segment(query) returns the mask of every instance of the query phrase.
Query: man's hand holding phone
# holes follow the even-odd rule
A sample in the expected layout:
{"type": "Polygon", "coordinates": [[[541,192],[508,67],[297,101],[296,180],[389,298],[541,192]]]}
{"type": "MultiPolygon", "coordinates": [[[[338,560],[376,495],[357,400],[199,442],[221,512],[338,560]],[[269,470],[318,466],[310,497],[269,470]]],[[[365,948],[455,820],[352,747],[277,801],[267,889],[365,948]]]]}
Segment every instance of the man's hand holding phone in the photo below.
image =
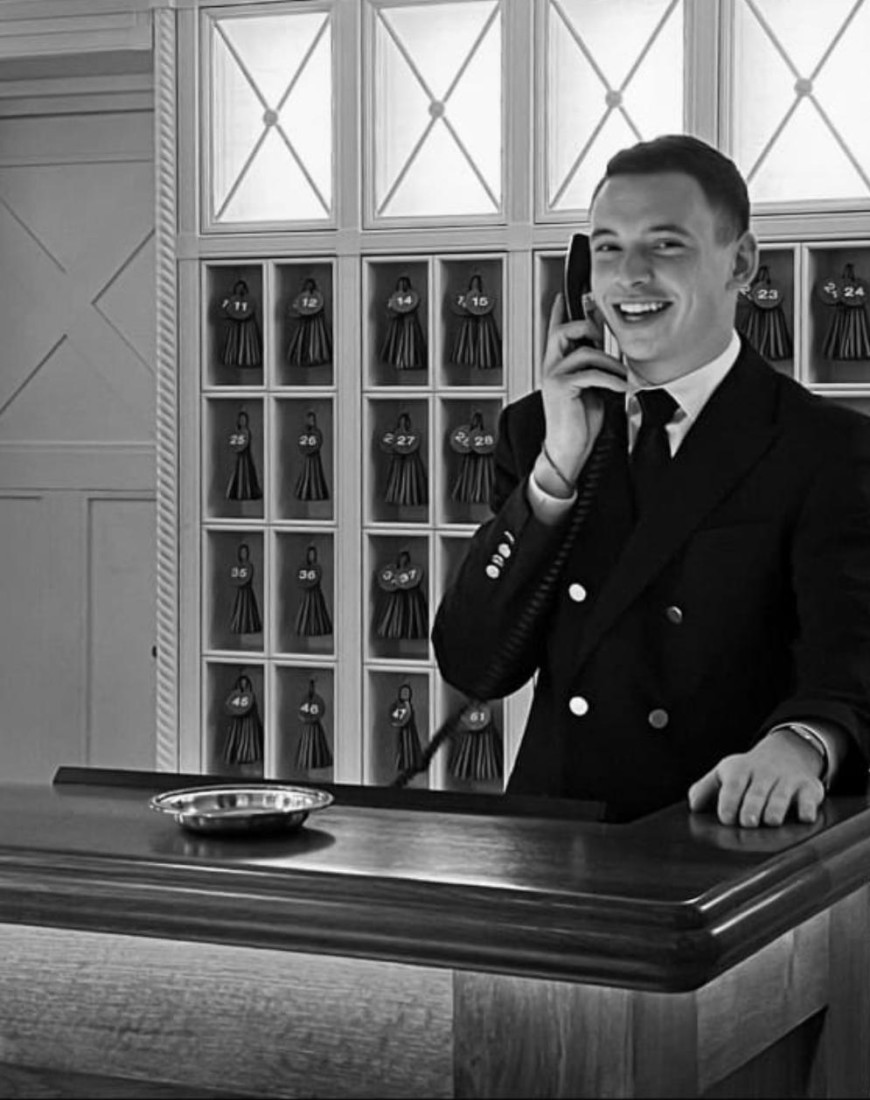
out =
{"type": "Polygon", "coordinates": [[[626,368],[620,361],[602,350],[603,328],[594,309],[588,311],[585,319],[567,320],[564,297],[560,292],[556,297],[550,315],[547,341],[542,366],[541,388],[546,424],[545,450],[535,464],[535,479],[543,490],[555,496],[568,497],[567,486],[574,484],[601,430],[604,418],[604,390],[623,394],[627,391],[626,368]]]}

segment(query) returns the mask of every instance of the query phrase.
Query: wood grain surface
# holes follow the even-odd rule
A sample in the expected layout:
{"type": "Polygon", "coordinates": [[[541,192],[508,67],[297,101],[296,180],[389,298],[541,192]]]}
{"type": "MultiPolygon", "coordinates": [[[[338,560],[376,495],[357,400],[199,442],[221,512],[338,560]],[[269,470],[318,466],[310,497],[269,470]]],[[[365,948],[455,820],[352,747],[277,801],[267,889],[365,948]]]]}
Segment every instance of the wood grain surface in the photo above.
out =
{"type": "Polygon", "coordinates": [[[127,1078],[257,1096],[447,1097],[453,1090],[452,985],[450,972],[350,959],[320,958],[303,954],[9,925],[0,929],[0,1061],[50,1071],[127,1078]]]}

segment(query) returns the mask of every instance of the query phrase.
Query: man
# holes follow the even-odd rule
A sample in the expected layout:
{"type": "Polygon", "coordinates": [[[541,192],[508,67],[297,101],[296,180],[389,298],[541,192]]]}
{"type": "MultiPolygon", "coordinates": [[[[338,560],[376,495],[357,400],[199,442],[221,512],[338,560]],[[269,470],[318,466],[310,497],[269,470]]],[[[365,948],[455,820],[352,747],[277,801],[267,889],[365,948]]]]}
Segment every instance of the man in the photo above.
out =
{"type": "Polygon", "coordinates": [[[624,363],[603,352],[599,319],[568,322],[559,298],[551,316],[540,390],[506,407],[500,420],[492,519],[476,532],[457,578],[438,609],[432,637],[444,679],[471,696],[509,694],[536,674],[534,700],[507,791],[604,801],[606,819],[627,818],[687,797],[691,811],[713,809],[724,824],[779,825],[790,814],[811,823],[828,790],[864,791],[870,751],[870,421],[806,391],[768,366],[733,329],[737,293],[751,282],[759,263],[745,183],[732,161],[698,139],[672,134],[624,151],[610,161],[590,208],[594,308],[615,335],[624,363]],[[587,510],[548,601],[540,597],[541,578],[567,539],[579,492],[587,510]]]}

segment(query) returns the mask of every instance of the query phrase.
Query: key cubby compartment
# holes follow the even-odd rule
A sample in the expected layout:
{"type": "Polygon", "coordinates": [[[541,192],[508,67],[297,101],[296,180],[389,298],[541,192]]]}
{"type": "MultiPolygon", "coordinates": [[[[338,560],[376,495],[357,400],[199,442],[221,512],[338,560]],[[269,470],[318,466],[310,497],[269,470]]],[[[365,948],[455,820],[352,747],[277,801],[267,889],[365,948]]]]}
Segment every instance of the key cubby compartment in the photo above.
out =
{"type": "Polygon", "coordinates": [[[203,574],[204,634],[208,651],[243,651],[263,654],[265,619],[269,605],[264,589],[267,572],[264,557],[264,539],[262,531],[221,529],[204,531],[203,574]]]}
{"type": "Polygon", "coordinates": [[[500,398],[443,397],[439,399],[436,418],[438,486],[438,523],[443,524],[479,524],[491,518],[489,500],[495,476],[495,450],[499,416],[504,403],[500,398]]]}
{"type": "Polygon", "coordinates": [[[369,523],[426,524],[429,520],[433,490],[432,479],[430,406],[426,399],[390,399],[371,397],[366,399],[364,433],[368,448],[364,491],[369,523]]]}
{"type": "Polygon", "coordinates": [[[805,290],[807,333],[807,382],[812,386],[836,385],[841,386],[870,384],[870,293],[870,246],[849,242],[832,242],[824,244],[806,246],[806,281],[805,290]],[[858,304],[832,304],[830,286],[837,284],[837,302],[858,304]],[[860,283],[850,286],[853,280],[844,277],[849,267],[860,283]]]}
{"type": "Polygon", "coordinates": [[[798,308],[798,272],[799,252],[797,246],[761,246],[759,253],[759,268],[753,283],[738,295],[735,322],[736,328],[763,357],[778,371],[792,377],[796,377],[797,350],[800,344],[800,312],[798,308]]]}
{"type": "Polygon", "coordinates": [[[438,550],[436,567],[439,580],[439,592],[443,595],[457,578],[461,566],[467,554],[471,539],[471,533],[467,535],[441,535],[438,542],[438,550]]]}
{"type": "MultiPolygon", "coordinates": [[[[392,785],[404,765],[414,759],[414,753],[425,749],[430,737],[430,707],[431,693],[429,672],[408,669],[395,668],[388,670],[368,670],[365,682],[365,710],[367,725],[364,766],[364,782],[384,786],[392,785]]],[[[428,788],[432,785],[430,771],[424,771],[411,779],[407,785],[411,788],[428,788]]]]}
{"type": "Polygon", "coordinates": [[[432,599],[430,544],[427,536],[404,534],[369,535],[366,541],[363,584],[368,595],[365,624],[367,658],[391,660],[428,660],[430,656],[429,636],[433,612],[432,599]],[[406,581],[401,577],[415,571],[406,581]]]}
{"type": "Polygon", "coordinates": [[[335,339],[334,267],[331,261],[313,259],[302,262],[282,262],[275,265],[274,273],[275,287],[272,325],[275,336],[271,348],[274,358],[273,376],[277,387],[330,387],[334,384],[336,356],[335,339]]]}
{"type": "Polygon", "coordinates": [[[274,770],[277,777],[286,782],[334,782],[335,734],[335,674],[333,668],[323,665],[302,666],[277,664],[274,669],[275,723],[274,770]]]}
{"type": "Polygon", "coordinates": [[[206,302],[203,337],[204,387],[260,387],[264,385],[265,375],[267,327],[264,323],[264,270],[262,264],[228,263],[212,263],[205,266],[203,294],[206,302]]]}
{"type": "Polygon", "coordinates": [[[334,539],[331,531],[276,531],[274,549],[274,649],[281,654],[309,654],[332,655],[335,651],[335,623],[336,619],[335,590],[334,539]]]}
{"type": "Polygon", "coordinates": [[[472,700],[443,681],[439,681],[438,704],[436,711],[436,720],[439,726],[447,719],[465,715],[459,722],[457,730],[436,754],[441,786],[448,790],[500,794],[504,789],[505,729],[504,703],[500,700],[486,701],[472,700]]]}
{"type": "Polygon", "coordinates": [[[303,398],[276,397],[273,409],[273,423],[274,517],[276,521],[333,521],[335,513],[336,500],[334,403],[330,396],[312,396],[303,398]]]}
{"type": "Polygon", "coordinates": [[[267,705],[264,665],[208,660],[205,667],[204,689],[205,744],[204,748],[205,770],[210,773],[239,779],[263,777],[265,746],[268,738],[267,705]],[[253,691],[254,708],[245,715],[227,713],[228,700],[235,695],[241,677],[247,677],[253,691]],[[249,760],[239,759],[243,756],[254,758],[249,760]]]}
{"type": "Polygon", "coordinates": [[[238,395],[232,398],[208,398],[205,403],[203,482],[204,511],[207,518],[242,519],[264,519],[264,488],[267,483],[267,472],[264,466],[264,409],[262,398],[238,395]],[[240,437],[247,432],[247,442],[240,437]]]}
{"type": "Polygon", "coordinates": [[[563,292],[564,282],[565,251],[555,252],[547,251],[535,253],[535,306],[533,318],[533,326],[535,386],[540,385],[540,369],[546,345],[551,314],[555,301],[556,295],[563,292]]]}
{"type": "Polygon", "coordinates": [[[365,323],[363,347],[363,363],[365,384],[369,387],[426,387],[430,385],[430,367],[432,352],[432,337],[430,319],[430,262],[429,258],[410,257],[406,258],[363,259],[363,292],[365,323]],[[387,306],[392,299],[401,312],[394,312],[387,306]]]}
{"type": "Polygon", "coordinates": [[[507,359],[505,340],[505,262],[501,255],[481,254],[440,259],[437,268],[438,313],[439,325],[438,357],[439,367],[437,380],[439,387],[502,387],[504,383],[504,364],[507,359]]]}

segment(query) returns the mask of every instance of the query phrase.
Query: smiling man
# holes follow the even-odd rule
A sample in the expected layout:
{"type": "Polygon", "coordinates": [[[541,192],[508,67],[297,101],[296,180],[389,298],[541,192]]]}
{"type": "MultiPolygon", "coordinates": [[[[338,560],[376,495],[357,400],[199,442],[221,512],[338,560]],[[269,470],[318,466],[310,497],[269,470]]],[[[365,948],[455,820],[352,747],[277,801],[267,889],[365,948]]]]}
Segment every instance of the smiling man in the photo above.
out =
{"type": "Polygon", "coordinates": [[[475,533],[461,569],[438,609],[432,639],[444,679],[472,697],[499,698],[536,676],[533,703],[507,791],[599,801],[606,819],[621,820],[685,798],[692,811],[715,811],[722,823],[750,827],[816,819],[827,790],[864,791],[870,754],[870,420],[825,401],[767,365],[734,330],[737,293],[752,281],[759,260],[745,183],[732,161],[696,138],[672,134],[616,154],[594,194],[590,218],[594,307],[583,321],[567,321],[561,296],[553,306],[539,389],[502,411],[491,519],[475,533]],[[602,322],[617,338],[620,360],[602,350],[602,322]]]}

